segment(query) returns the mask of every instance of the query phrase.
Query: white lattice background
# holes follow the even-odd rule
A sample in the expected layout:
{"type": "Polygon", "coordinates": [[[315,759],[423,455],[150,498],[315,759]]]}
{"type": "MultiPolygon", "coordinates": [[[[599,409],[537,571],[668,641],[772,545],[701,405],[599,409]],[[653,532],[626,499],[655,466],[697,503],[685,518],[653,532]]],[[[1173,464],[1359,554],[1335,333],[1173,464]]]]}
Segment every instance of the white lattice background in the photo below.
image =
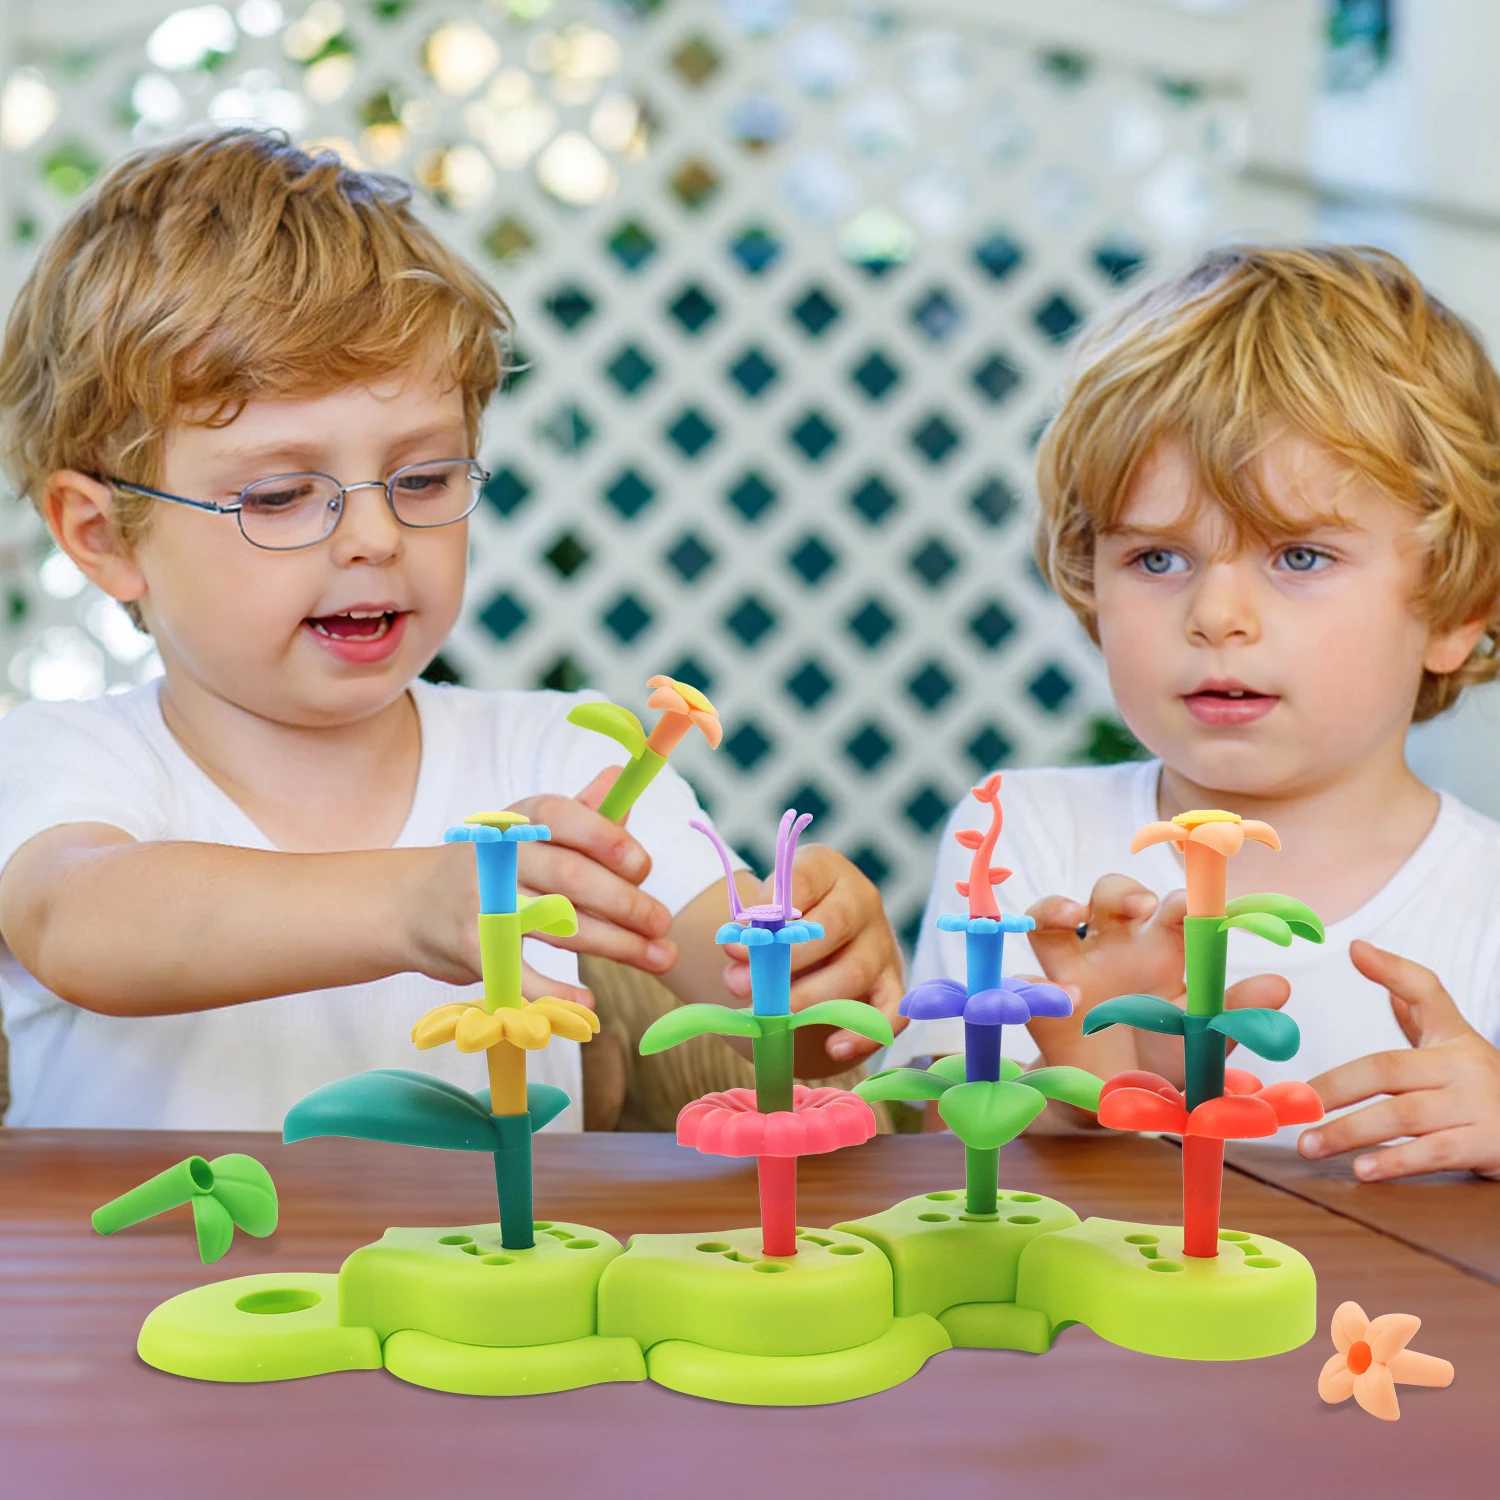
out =
{"type": "MultiPolygon", "coordinates": [[[[476,687],[590,684],[639,709],[647,675],[663,669],[709,690],[728,728],[722,750],[685,749],[681,765],[748,856],[761,859],[789,802],[820,815],[814,831],[878,877],[901,928],[919,913],[943,812],[984,769],[1080,755],[1108,701],[1091,650],[1029,564],[1031,450],[1073,330],[1126,282],[1179,261],[1225,223],[1240,121],[1236,99],[1071,52],[1052,52],[941,6],[797,5],[789,1],[396,0],[290,7],[250,0],[233,12],[209,6],[96,49],[24,53],[6,91],[7,189],[23,258],[99,167],[127,147],[209,119],[270,122],[422,183],[424,215],[491,276],[514,310],[528,370],[494,405],[481,457],[496,475],[476,520],[468,607],[440,665],[476,687]]],[[[11,697],[95,692],[153,671],[149,647],[11,512],[4,635],[11,697]]]]}

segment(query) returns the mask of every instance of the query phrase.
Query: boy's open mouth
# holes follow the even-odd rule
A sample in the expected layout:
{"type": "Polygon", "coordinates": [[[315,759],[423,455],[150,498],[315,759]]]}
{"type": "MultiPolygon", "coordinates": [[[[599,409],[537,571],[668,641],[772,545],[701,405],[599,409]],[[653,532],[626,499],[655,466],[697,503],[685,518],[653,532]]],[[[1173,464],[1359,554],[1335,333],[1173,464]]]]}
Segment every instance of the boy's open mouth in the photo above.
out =
{"type": "Polygon", "coordinates": [[[306,622],[315,632],[333,640],[360,642],[371,642],[381,639],[390,631],[401,612],[393,610],[385,611],[352,610],[342,613],[308,618],[306,622]]]}
{"type": "Polygon", "coordinates": [[[1266,694],[1237,682],[1207,681],[1182,698],[1191,715],[1202,724],[1214,726],[1233,726],[1251,723],[1269,713],[1281,701],[1276,695],[1266,694]]]}

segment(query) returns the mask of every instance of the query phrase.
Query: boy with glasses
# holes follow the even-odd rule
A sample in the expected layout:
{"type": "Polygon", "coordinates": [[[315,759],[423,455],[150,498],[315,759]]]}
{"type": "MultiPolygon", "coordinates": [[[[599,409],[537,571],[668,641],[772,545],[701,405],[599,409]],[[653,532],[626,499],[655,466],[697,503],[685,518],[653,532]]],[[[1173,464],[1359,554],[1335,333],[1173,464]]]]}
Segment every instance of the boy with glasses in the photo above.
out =
{"type": "MultiPolygon", "coordinates": [[[[715,853],[687,824],[702,813],[686,783],[666,769],[635,807],[627,832],[596,813],[620,758],[604,740],[565,722],[576,695],[443,689],[418,680],[459,617],[472,513],[487,475],[475,459],[481,413],[505,374],[510,315],[493,291],[412,216],[405,186],[251,131],[223,131],[126,158],[46,246],[11,314],[0,369],[0,413],[10,467],[67,556],[153,636],[165,669],[158,683],[84,703],[25,703],[0,723],[0,999],[12,1053],[12,1124],[274,1129],[295,1100],[330,1079],[378,1066],[422,1068],[472,1084],[465,1062],[447,1048],[418,1054],[407,1040],[414,1019],[479,978],[473,853],[441,842],[443,829],[475,810],[510,807],[551,828],[552,842],[522,845],[522,888],[566,894],[580,913],[576,939],[527,943],[523,993],[581,999],[573,949],[658,974],[683,1001],[749,994],[745,964],[724,969],[713,939],[725,903],[715,853]]],[[[898,951],[873,887],[842,856],[817,848],[798,860],[797,900],[828,932],[798,976],[793,1005],[852,995],[893,1011],[902,989],[898,951]]],[[[537,1057],[533,1075],[569,1089],[563,1128],[580,1128],[578,1047],[560,1043],[537,1057]]],[[[870,1045],[841,1033],[831,1038],[824,1071],[843,1069],[870,1045]]]]}

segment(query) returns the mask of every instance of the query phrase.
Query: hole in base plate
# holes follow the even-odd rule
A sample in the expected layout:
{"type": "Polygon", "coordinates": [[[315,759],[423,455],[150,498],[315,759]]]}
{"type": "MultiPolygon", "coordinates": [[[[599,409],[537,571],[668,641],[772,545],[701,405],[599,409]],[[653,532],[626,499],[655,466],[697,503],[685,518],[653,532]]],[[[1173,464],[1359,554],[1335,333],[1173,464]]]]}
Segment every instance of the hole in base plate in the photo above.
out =
{"type": "Polygon", "coordinates": [[[784,1272],[790,1268],[786,1265],[774,1262],[760,1262],[753,1265],[753,1271],[764,1273],[773,1273],[784,1272]]]}
{"type": "Polygon", "coordinates": [[[515,1257],[501,1255],[487,1255],[480,1258],[480,1264],[490,1266],[498,1266],[515,1264],[515,1257]]]}
{"type": "Polygon", "coordinates": [[[471,1255],[478,1256],[480,1253],[480,1247],[473,1243],[469,1243],[460,1247],[462,1252],[471,1255]]]}
{"type": "Polygon", "coordinates": [[[925,1195],[925,1198],[932,1201],[950,1201],[955,1200],[959,1195],[955,1192],[933,1192],[925,1195]]]}
{"type": "Polygon", "coordinates": [[[847,1245],[835,1245],[830,1248],[830,1254],[849,1256],[863,1253],[862,1247],[847,1245]]]}
{"type": "Polygon", "coordinates": [[[564,1244],[564,1248],[571,1250],[584,1250],[598,1247],[598,1240],[583,1238],[570,1238],[564,1244]]]}
{"type": "Polygon", "coordinates": [[[828,1247],[834,1243],[829,1239],[816,1235],[805,1233],[803,1237],[807,1243],[824,1247],[828,1247]]]}
{"type": "Polygon", "coordinates": [[[731,1246],[724,1242],[711,1241],[700,1243],[695,1247],[697,1251],[707,1253],[721,1253],[731,1250],[731,1246]]]}
{"type": "Polygon", "coordinates": [[[292,1313],[307,1310],[318,1305],[322,1299],[320,1293],[298,1288],[271,1288],[244,1295],[235,1302],[235,1307],[241,1312],[266,1315],[292,1313]]]}
{"type": "Polygon", "coordinates": [[[1025,1193],[1016,1193],[1010,1195],[1011,1201],[1021,1203],[1037,1202],[1041,1200],[1040,1195],[1025,1193]]]}
{"type": "Polygon", "coordinates": [[[917,1215],[918,1221],[929,1222],[951,1222],[952,1215],[941,1213],[932,1212],[930,1213],[922,1213],[917,1215]]]}
{"type": "Polygon", "coordinates": [[[465,1235],[450,1235],[439,1238],[438,1244],[449,1246],[459,1246],[472,1243],[472,1237],[465,1235]]]}
{"type": "Polygon", "coordinates": [[[741,1264],[754,1264],[755,1258],[736,1251],[731,1251],[724,1255],[725,1260],[741,1264]]]}
{"type": "Polygon", "coordinates": [[[1148,1270],[1163,1272],[1181,1272],[1184,1268],[1183,1264],[1161,1259],[1153,1259],[1148,1264],[1148,1270]]]}
{"type": "Polygon", "coordinates": [[[1218,1239],[1222,1241],[1227,1241],[1234,1242],[1248,1240],[1250,1236],[1244,1232],[1221,1230],[1218,1233],[1218,1239]]]}
{"type": "Polygon", "coordinates": [[[1012,1215],[1007,1218],[1007,1222],[1014,1224],[1023,1225],[1037,1224],[1041,1221],[1038,1216],[1032,1215],[1012,1215]]]}
{"type": "Polygon", "coordinates": [[[1278,1259],[1264,1256],[1249,1257],[1244,1261],[1244,1265],[1260,1268],[1278,1268],[1281,1263],[1278,1259]]]}
{"type": "Polygon", "coordinates": [[[533,1229],[537,1231],[546,1231],[552,1229],[553,1226],[551,1221],[533,1221],[533,1229]]]}
{"type": "Polygon", "coordinates": [[[1159,1237],[1153,1234],[1145,1233],[1140,1233],[1125,1236],[1125,1243],[1139,1245],[1155,1245],[1159,1243],[1159,1237]]]}
{"type": "Polygon", "coordinates": [[[1159,1250],[1154,1246],[1140,1246],[1139,1253],[1148,1260],[1154,1260],[1159,1258],[1160,1254],[1159,1250]]]}

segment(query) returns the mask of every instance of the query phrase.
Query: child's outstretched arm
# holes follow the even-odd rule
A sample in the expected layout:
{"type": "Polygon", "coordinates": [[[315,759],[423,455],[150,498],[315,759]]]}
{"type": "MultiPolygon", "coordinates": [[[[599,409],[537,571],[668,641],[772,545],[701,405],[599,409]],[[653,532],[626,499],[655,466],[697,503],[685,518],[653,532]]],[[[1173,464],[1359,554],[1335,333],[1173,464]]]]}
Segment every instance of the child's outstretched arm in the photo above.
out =
{"type": "Polygon", "coordinates": [[[1412,1049],[1373,1054],[1334,1068],[1310,1080],[1328,1111],[1381,1095],[1388,1096],[1303,1133],[1298,1144],[1304,1157],[1319,1158],[1373,1146],[1406,1135],[1414,1139],[1356,1158],[1353,1171],[1363,1181],[1376,1181],[1433,1171],[1466,1169],[1485,1177],[1500,1179],[1500,1050],[1469,1025],[1433,971],[1358,939],[1350,944],[1350,957],[1361,974],[1388,989],[1391,1008],[1412,1049]]]}

